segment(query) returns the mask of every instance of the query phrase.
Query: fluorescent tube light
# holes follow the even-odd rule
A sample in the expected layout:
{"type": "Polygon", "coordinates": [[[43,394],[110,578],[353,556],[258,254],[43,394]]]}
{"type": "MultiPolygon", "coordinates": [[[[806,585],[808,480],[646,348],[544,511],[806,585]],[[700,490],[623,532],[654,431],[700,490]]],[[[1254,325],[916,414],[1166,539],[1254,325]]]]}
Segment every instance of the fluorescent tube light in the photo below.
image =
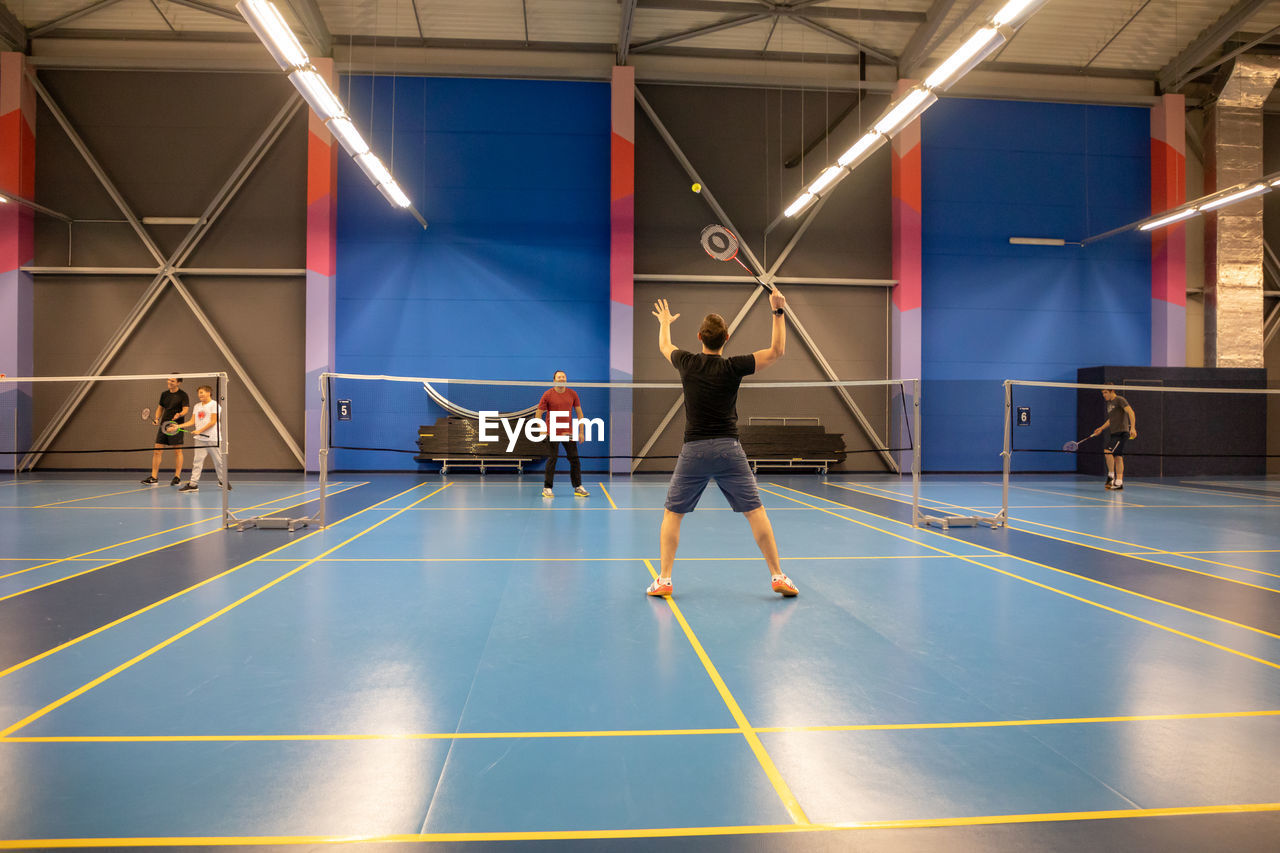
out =
{"type": "Polygon", "coordinates": [[[366,153],[353,158],[368,177],[377,185],[391,183],[395,181],[389,171],[373,153],[366,153]]]}
{"type": "Polygon", "coordinates": [[[1038,6],[1046,0],[1010,0],[992,17],[992,23],[997,27],[1002,27],[1010,24],[1019,18],[1034,5],[1038,6]]]}
{"type": "Polygon", "coordinates": [[[1040,238],[1018,237],[1009,237],[1009,243],[1015,245],[1057,246],[1066,246],[1066,241],[1062,238],[1040,238]]]}
{"type": "Polygon", "coordinates": [[[837,164],[842,167],[850,168],[876,147],[883,137],[874,132],[868,132],[838,158],[837,164]]]}
{"type": "Polygon", "coordinates": [[[199,224],[201,221],[200,217],[172,217],[150,216],[144,216],[141,221],[146,225],[185,225],[187,226],[199,224]]]}
{"type": "Polygon", "coordinates": [[[370,148],[348,117],[342,116],[330,120],[327,124],[330,130],[345,150],[353,157],[368,153],[370,148]]]}
{"type": "Polygon", "coordinates": [[[1139,226],[1139,230],[1146,231],[1150,231],[1164,226],[1193,216],[1201,212],[1193,207],[1191,207],[1168,215],[1139,226]]]}
{"type": "Polygon", "coordinates": [[[791,217],[795,215],[805,208],[815,197],[811,192],[805,192],[790,205],[784,212],[784,217],[791,217]]]}
{"type": "Polygon", "coordinates": [[[1269,190],[1269,186],[1265,184],[1256,184],[1242,190],[1220,198],[1197,205],[1198,210],[1202,212],[1212,210],[1269,190]]]}
{"type": "Polygon", "coordinates": [[[321,75],[313,69],[295,71],[287,76],[318,116],[325,122],[345,114],[343,106],[321,75]]]}
{"type": "Polygon", "coordinates": [[[931,90],[946,86],[981,62],[992,52],[1005,42],[1005,38],[999,30],[992,27],[983,27],[976,32],[936,69],[927,77],[924,83],[925,87],[931,90]]]}
{"type": "Polygon", "coordinates": [[[917,117],[934,102],[938,99],[932,92],[922,88],[914,88],[907,93],[895,106],[875,124],[874,129],[877,133],[887,136],[891,136],[902,127],[917,117]]]}
{"type": "Polygon", "coordinates": [[[410,200],[393,180],[392,181],[385,184],[379,184],[378,188],[389,201],[400,208],[406,208],[410,206],[410,200]]]}
{"type": "Polygon", "coordinates": [[[844,172],[844,168],[837,166],[833,166],[825,169],[813,183],[808,187],[807,192],[814,195],[820,193],[838,179],[844,172]]]}
{"type": "Polygon", "coordinates": [[[310,59],[275,6],[267,0],[241,0],[236,7],[282,69],[303,68],[310,64],[310,59]]]}

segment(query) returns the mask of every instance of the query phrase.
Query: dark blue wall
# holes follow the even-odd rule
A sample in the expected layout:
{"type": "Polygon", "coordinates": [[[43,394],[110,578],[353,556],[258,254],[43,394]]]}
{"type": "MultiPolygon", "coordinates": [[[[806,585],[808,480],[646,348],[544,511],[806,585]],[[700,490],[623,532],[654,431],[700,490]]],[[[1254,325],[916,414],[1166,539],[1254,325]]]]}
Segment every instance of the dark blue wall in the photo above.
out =
{"type": "MultiPolygon", "coordinates": [[[[1150,244],[1148,235],[1130,232],[1084,247],[1038,247],[1009,245],[1009,237],[1056,237],[1075,242],[1150,214],[1149,110],[1135,108],[945,99],[924,114],[922,132],[923,236],[923,369],[924,467],[936,471],[996,470],[1000,464],[1004,378],[1074,382],[1079,366],[1150,363],[1150,244]]],[[[1076,437],[1074,394],[1019,392],[1015,405],[1032,405],[1032,427],[1015,429],[1015,447],[1055,448],[1076,437]]],[[[1013,458],[1016,470],[1075,470],[1074,459],[1067,454],[1017,453],[1013,458]]]]}
{"type": "MultiPolygon", "coordinates": [[[[559,368],[578,381],[608,380],[609,260],[610,92],[607,84],[366,76],[343,78],[339,92],[359,128],[431,226],[425,232],[410,215],[391,206],[345,153],[339,155],[337,243],[337,366],[338,372],[494,379],[543,379],[559,368]]],[[[397,420],[389,437],[409,449],[421,418],[440,411],[412,409],[422,392],[403,386],[415,399],[387,400],[383,413],[397,420]]],[[[347,453],[334,463],[345,468],[416,468],[409,455],[347,453]]],[[[387,423],[362,433],[369,413],[357,410],[345,438],[354,445],[387,440],[387,423]]]]}

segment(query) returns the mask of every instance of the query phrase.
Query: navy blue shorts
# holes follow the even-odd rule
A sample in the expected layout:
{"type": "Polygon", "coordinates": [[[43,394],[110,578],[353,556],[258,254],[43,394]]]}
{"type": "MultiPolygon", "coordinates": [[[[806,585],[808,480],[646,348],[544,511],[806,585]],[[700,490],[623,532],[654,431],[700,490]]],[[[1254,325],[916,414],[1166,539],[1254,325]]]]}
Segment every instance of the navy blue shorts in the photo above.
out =
{"type": "Polygon", "coordinates": [[[683,446],[673,473],[665,505],[666,510],[683,515],[693,511],[709,481],[713,478],[734,511],[740,513],[749,512],[762,507],[755,478],[739,441],[735,438],[724,437],[686,442],[683,446]]]}
{"type": "Polygon", "coordinates": [[[1109,435],[1104,447],[1105,452],[1109,452],[1114,456],[1123,456],[1125,447],[1129,439],[1128,433],[1113,433],[1109,435]]]}

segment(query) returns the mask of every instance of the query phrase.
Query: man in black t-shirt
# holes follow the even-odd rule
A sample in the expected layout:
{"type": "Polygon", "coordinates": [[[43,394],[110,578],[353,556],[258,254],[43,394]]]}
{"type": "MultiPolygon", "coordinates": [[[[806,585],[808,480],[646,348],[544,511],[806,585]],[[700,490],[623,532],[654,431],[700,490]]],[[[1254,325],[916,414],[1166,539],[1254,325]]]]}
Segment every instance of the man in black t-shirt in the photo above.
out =
{"type": "Polygon", "coordinates": [[[1109,490],[1123,490],[1124,458],[1123,458],[1125,446],[1130,439],[1136,439],[1136,414],[1126,399],[1118,394],[1112,389],[1106,389],[1101,392],[1107,407],[1107,421],[1092,432],[1090,436],[1097,436],[1105,429],[1108,433],[1104,450],[1104,456],[1108,470],[1108,475],[1105,488],[1109,490]]]}
{"type": "MultiPolygon", "coordinates": [[[[183,379],[179,377],[170,377],[167,381],[167,388],[160,396],[152,423],[158,425],[170,421],[182,421],[190,410],[188,394],[179,388],[183,379]]],[[[175,472],[170,484],[177,485],[181,482],[181,472],[184,460],[183,446],[183,434],[179,432],[171,436],[165,435],[162,429],[157,431],[155,441],[151,474],[140,482],[147,485],[157,484],[163,449],[173,447],[176,453],[175,472]]]]}
{"type": "Polygon", "coordinates": [[[659,300],[653,307],[660,324],[659,349],[680,373],[685,396],[686,420],[684,443],[670,483],[660,534],[660,574],[646,591],[651,597],[672,595],[671,575],[683,515],[693,511],[708,482],[713,478],[735,512],[742,513],[748,521],[757,544],[771,572],[772,590],[788,597],[798,595],[798,589],[782,571],[772,528],[759,496],[756,481],[738,439],[736,401],[742,377],[765,369],[785,353],[785,297],[774,289],[769,300],[773,311],[770,347],[750,354],[725,358],[722,354],[729,332],[720,314],[707,314],[698,332],[702,352],[696,354],[676,348],[671,341],[670,325],[680,316],[671,314],[666,300],[659,300]]]}

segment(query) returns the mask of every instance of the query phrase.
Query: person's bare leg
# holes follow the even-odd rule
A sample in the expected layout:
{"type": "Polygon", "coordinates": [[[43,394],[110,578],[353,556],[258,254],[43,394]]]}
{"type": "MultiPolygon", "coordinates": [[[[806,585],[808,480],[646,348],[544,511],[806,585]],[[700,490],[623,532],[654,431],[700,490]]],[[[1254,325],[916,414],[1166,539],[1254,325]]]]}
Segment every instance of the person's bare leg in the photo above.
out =
{"type": "Polygon", "coordinates": [[[1106,450],[1104,453],[1104,457],[1106,464],[1109,478],[1114,478],[1115,474],[1115,461],[1111,452],[1106,450]]]}
{"type": "Polygon", "coordinates": [[[1115,469],[1115,476],[1117,481],[1123,481],[1124,461],[1124,457],[1119,457],[1114,459],[1115,469]]]}
{"type": "Polygon", "coordinates": [[[679,543],[680,529],[683,516],[664,509],[664,514],[660,530],[660,577],[670,579],[674,560],[679,543]]]}
{"type": "Polygon", "coordinates": [[[781,574],[780,562],[773,530],[764,507],[759,508],[743,514],[749,523],[757,545],[770,570],[771,576],[781,574]]]}
{"type": "Polygon", "coordinates": [[[184,455],[182,447],[178,447],[176,450],[176,459],[174,475],[175,477],[180,479],[184,461],[184,455]]]}
{"type": "Polygon", "coordinates": [[[162,446],[157,444],[153,452],[153,456],[151,472],[151,478],[157,478],[162,459],[162,446]]]}

